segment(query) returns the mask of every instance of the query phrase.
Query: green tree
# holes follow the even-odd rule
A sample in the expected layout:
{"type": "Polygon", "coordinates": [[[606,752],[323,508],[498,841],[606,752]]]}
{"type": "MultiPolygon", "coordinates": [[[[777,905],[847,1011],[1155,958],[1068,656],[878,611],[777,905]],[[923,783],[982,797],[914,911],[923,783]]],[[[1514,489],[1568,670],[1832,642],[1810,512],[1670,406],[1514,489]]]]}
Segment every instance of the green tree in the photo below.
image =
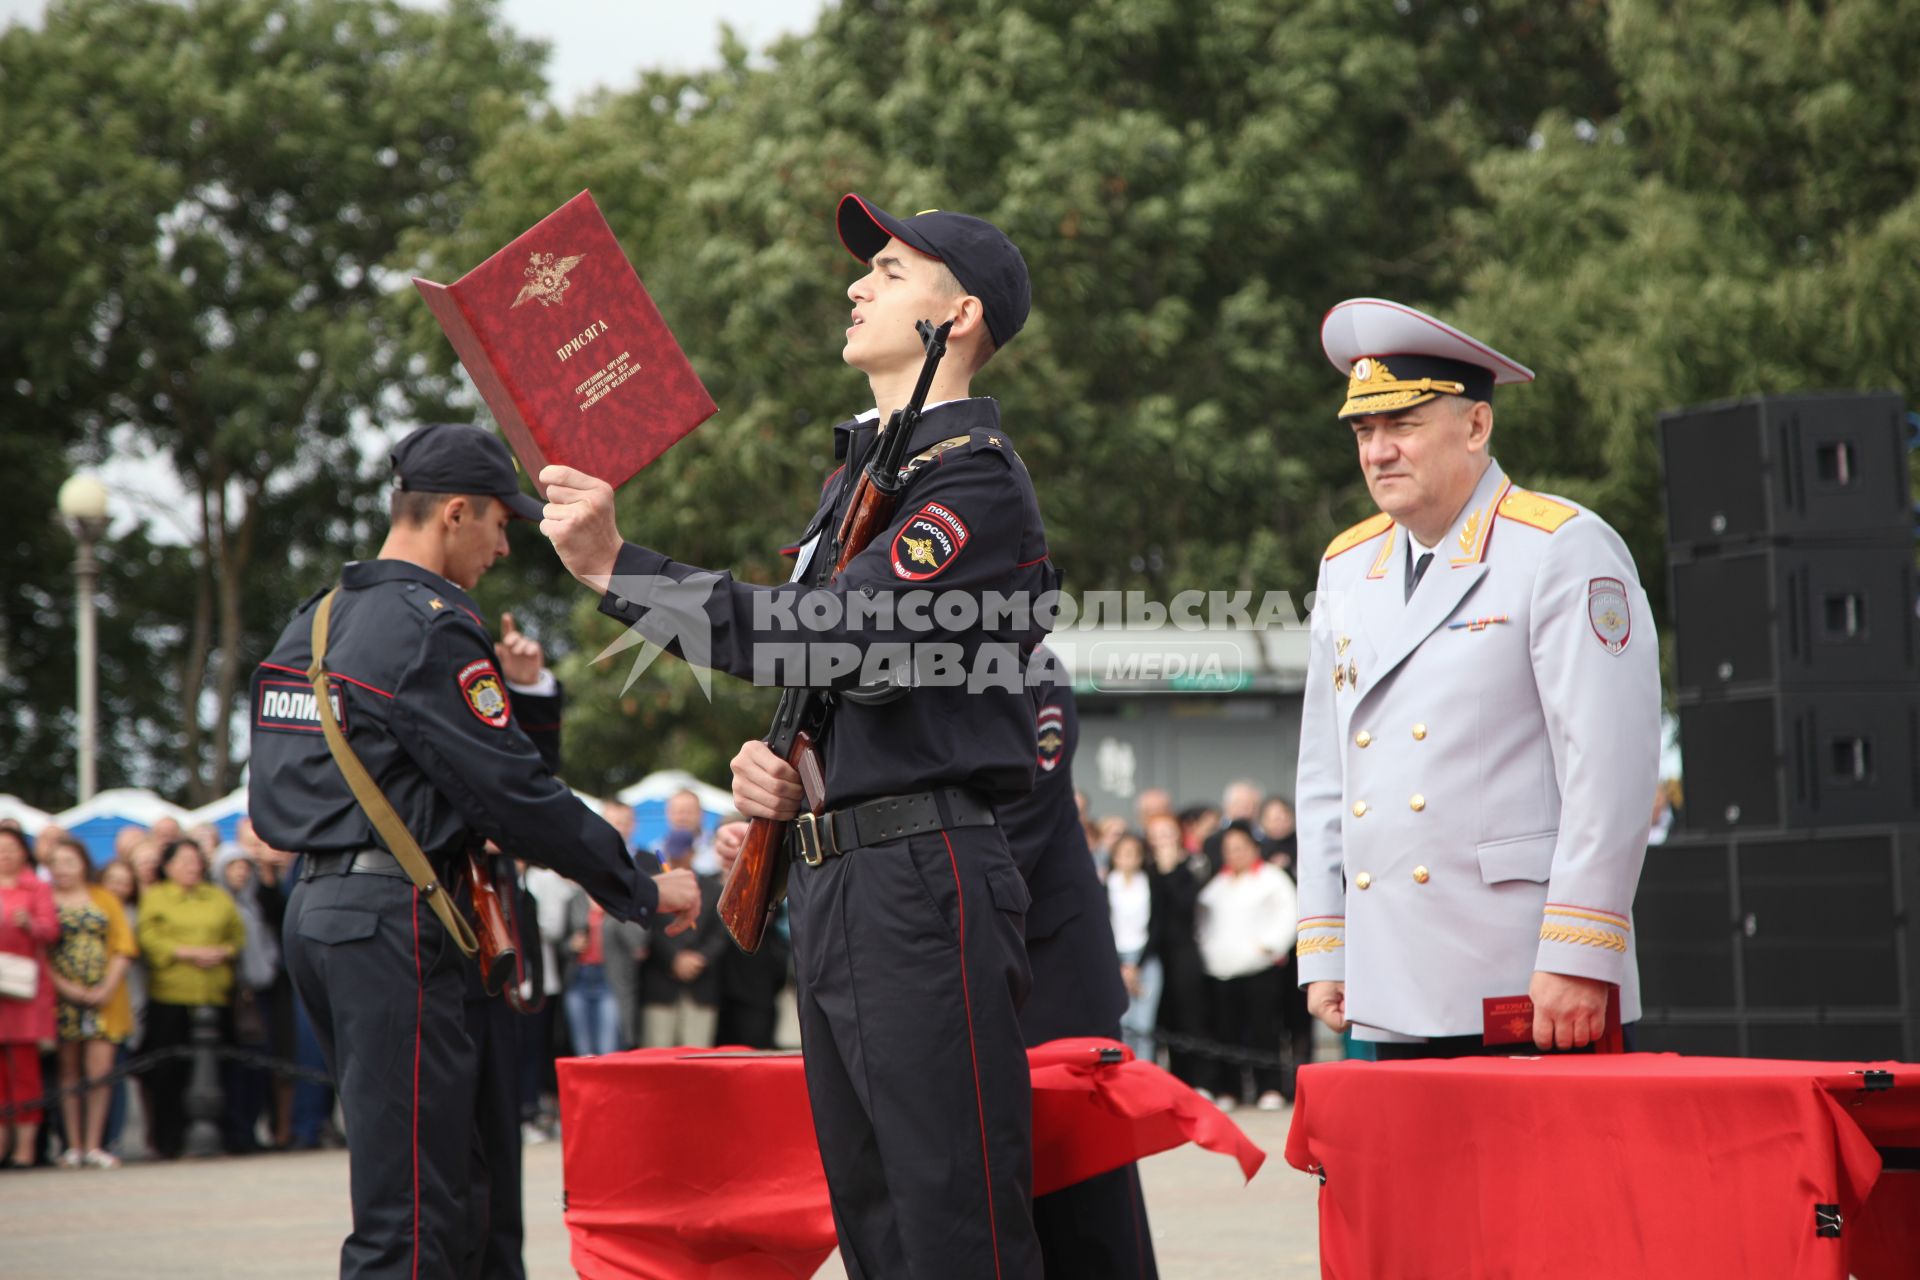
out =
{"type": "Polygon", "coordinates": [[[1501,408],[1500,456],[1529,483],[1569,494],[1603,512],[1626,536],[1659,611],[1664,612],[1664,525],[1656,423],[1662,410],[1734,396],[1807,390],[1890,389],[1912,395],[1920,375],[1920,189],[1920,88],[1909,72],[1920,56],[1920,6],[1905,0],[1850,0],[1818,6],[1756,6],[1725,0],[1677,7],[1648,0],[1616,0],[1608,30],[1608,54],[1621,75],[1619,112],[1595,123],[1548,113],[1530,146],[1489,152],[1475,169],[1479,198],[1455,220],[1473,265],[1459,309],[1465,323],[1504,335],[1543,376],[1501,408]]]}
{"type": "Polygon", "coordinates": [[[541,47],[504,31],[492,0],[453,0],[440,12],[382,0],[66,0],[51,5],[40,30],[15,27],[0,35],[0,246],[11,291],[0,347],[9,371],[5,415],[50,442],[76,441],[83,457],[124,450],[164,460],[188,492],[193,541],[183,554],[116,548],[157,608],[115,614],[158,658],[153,671],[119,673],[166,689],[157,719],[121,732],[153,740],[152,781],[198,802],[232,787],[238,770],[231,726],[248,671],[298,599],[369,541],[372,475],[355,436],[396,414],[390,387],[407,373],[378,322],[381,300],[400,283],[382,269],[404,231],[453,227],[469,198],[472,159],[508,124],[527,118],[542,94],[541,47]]]}
{"type": "MultiPolygon", "coordinates": [[[[835,242],[830,214],[841,192],[857,188],[900,212],[947,206],[991,217],[1025,247],[1034,281],[1034,318],[975,384],[1009,405],[1008,430],[1037,478],[1054,554],[1072,588],[1281,588],[1304,594],[1328,536],[1364,510],[1364,491],[1331,410],[1340,382],[1318,351],[1318,320],[1331,302],[1362,292],[1445,300],[1464,271],[1450,210],[1476,199],[1472,163],[1489,150],[1524,143],[1541,111],[1557,102],[1594,116],[1616,111],[1601,7],[1576,0],[1469,4],[1131,0],[875,0],[831,7],[812,33],[777,43],[759,69],[735,45],[712,74],[649,77],[635,90],[511,132],[479,166],[480,201],[455,235],[416,242],[404,265],[464,271],[582,186],[590,186],[722,410],[621,495],[624,531],[684,559],[770,582],[786,572],[774,550],[797,531],[831,462],[827,425],[862,409],[866,386],[837,360],[853,264],[835,242]]],[[[727,682],[719,717],[652,676],[622,698],[625,663],[588,664],[611,630],[579,599],[581,650],[565,663],[575,693],[570,764],[577,779],[629,777],[698,741],[722,760],[764,707],[727,682]]],[[[415,305],[420,349],[440,371],[452,370],[450,351],[415,305]]]]}

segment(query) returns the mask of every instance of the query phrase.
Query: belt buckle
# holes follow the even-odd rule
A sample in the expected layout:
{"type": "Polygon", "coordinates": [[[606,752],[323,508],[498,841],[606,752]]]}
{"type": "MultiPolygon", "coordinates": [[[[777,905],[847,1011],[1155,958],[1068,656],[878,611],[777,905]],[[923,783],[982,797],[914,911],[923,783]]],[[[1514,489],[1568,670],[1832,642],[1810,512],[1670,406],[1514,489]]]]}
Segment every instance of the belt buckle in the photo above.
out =
{"type": "MultiPolygon", "coordinates": [[[[801,860],[810,867],[820,867],[826,855],[820,835],[820,821],[818,815],[809,812],[798,815],[795,821],[795,828],[799,842],[801,860]]],[[[833,838],[831,824],[827,828],[829,841],[833,838]]]]}

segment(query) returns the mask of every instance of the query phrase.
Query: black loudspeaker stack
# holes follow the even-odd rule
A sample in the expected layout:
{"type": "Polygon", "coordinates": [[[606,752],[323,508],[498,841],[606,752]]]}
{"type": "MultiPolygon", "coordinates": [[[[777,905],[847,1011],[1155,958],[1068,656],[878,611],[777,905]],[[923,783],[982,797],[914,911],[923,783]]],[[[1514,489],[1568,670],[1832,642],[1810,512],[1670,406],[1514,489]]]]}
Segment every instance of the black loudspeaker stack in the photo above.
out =
{"type": "Polygon", "coordinates": [[[1895,394],[1831,394],[1751,398],[1677,411],[1661,417],[1678,720],[1685,773],[1683,823],[1665,844],[1650,847],[1635,910],[1645,1013],[1638,1042],[1645,1048],[1774,1057],[1913,1060],[1920,1047],[1920,938],[1910,934],[1908,900],[1920,896],[1920,638],[1908,414],[1895,394]]]}

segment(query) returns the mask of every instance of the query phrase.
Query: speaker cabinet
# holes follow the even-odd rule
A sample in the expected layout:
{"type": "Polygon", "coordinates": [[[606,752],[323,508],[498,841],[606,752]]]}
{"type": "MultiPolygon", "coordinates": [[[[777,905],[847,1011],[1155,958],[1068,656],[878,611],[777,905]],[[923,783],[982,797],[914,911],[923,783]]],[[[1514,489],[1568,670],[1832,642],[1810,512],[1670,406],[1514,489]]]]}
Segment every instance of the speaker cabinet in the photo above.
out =
{"type": "Polygon", "coordinates": [[[1863,546],[1766,545],[1694,558],[1675,558],[1670,568],[1677,683],[1683,694],[1723,691],[1742,684],[1783,685],[1798,688],[1897,684],[1916,673],[1916,577],[1911,537],[1897,541],[1863,546]]]}
{"type": "Polygon", "coordinates": [[[1650,847],[1633,913],[1645,1014],[1635,1033],[1636,1048],[1701,1054],[1841,1060],[1911,1059],[1920,1039],[1915,997],[1920,987],[1920,959],[1908,930],[1909,900],[1920,888],[1920,827],[1688,838],[1650,847]]]}
{"type": "Polygon", "coordinates": [[[1747,828],[1797,828],[1905,822],[1920,816],[1920,688],[1908,685],[1826,692],[1767,690],[1704,700],[1683,693],[1678,714],[1686,777],[1685,827],[1692,833],[1747,828]]]}
{"type": "Polygon", "coordinates": [[[1660,417],[1669,539],[1676,546],[1784,538],[1910,533],[1914,522],[1906,458],[1907,423],[1902,398],[1889,392],[1744,398],[1670,412],[1660,417]]]}

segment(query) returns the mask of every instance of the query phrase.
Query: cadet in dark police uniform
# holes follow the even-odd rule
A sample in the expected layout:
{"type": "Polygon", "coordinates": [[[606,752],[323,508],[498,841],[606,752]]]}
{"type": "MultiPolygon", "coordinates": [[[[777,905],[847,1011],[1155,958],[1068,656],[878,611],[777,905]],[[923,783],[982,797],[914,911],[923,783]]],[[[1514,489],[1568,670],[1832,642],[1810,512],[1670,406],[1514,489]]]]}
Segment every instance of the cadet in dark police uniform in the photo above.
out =
{"type": "MultiPolygon", "coordinates": [[[[839,699],[822,747],[827,817],[820,820],[820,857],[792,864],[788,897],[810,1100],[846,1269],[857,1280],[1040,1276],[1042,1260],[1032,1218],[1030,1078],[1017,1011],[1029,983],[1022,929],[1029,896],[993,807],[1030,790],[1035,766],[1033,705],[1023,684],[1024,658],[1039,635],[1020,618],[964,621],[933,608],[913,620],[903,598],[912,590],[980,606],[987,591],[1034,601],[1055,584],[1036,497],[994,400],[968,398],[972,373],[1026,322],[1030,289],[1022,255],[998,229],[976,218],[933,210],[902,220],[849,195],[838,208],[841,242],[870,270],[847,290],[853,306],[843,359],[867,374],[877,410],[835,429],[843,469],[830,476],[799,555],[827,554],[819,533],[842,514],[878,428],[908,400],[924,357],[915,322],[953,322],[948,350],[909,448],[909,481],[892,523],[828,588],[749,586],[621,541],[606,484],[566,468],[549,467],[546,532],[577,579],[608,592],[601,608],[663,644],[684,636],[690,620],[711,638],[708,666],[752,678],[757,650],[803,642],[871,654],[877,645],[953,644],[970,672],[995,663],[1006,679],[969,690],[926,675],[894,701],[839,699]],[[847,603],[894,605],[892,625],[848,625],[847,603]],[[799,632],[778,619],[798,616],[821,624],[799,632]],[[677,601],[702,600],[691,619],[677,601]]],[[[757,740],[735,757],[735,803],[746,816],[794,817],[801,792],[794,771],[757,740]]]]}
{"type": "MultiPolygon", "coordinates": [[[[1079,738],[1077,703],[1065,672],[1034,684],[1036,779],[1031,794],[996,806],[996,812],[1032,897],[1025,930],[1032,985],[1019,1017],[1028,1046],[1074,1037],[1120,1038],[1120,1020],[1128,1003],[1109,915],[1108,896],[1097,875],[1074,794],[1072,766],[1079,738]]],[[[1153,1277],[1158,1274],[1136,1167],[1131,1164],[1035,1199],[1034,1212],[1049,1280],[1153,1277]]],[[[1035,664],[1052,659],[1044,650],[1035,655],[1035,664]]]]}
{"type": "MultiPolygon", "coordinates": [[[[263,840],[305,856],[283,931],[288,965],[334,1075],[347,1125],[354,1227],[340,1254],[344,1277],[476,1275],[487,1230],[484,1196],[474,1194],[480,1064],[465,1004],[472,968],[422,894],[382,843],[328,750],[308,676],[316,595],[304,604],[254,675],[249,813],[263,840]]],[[[467,591],[506,549],[505,523],[539,505],[519,494],[506,448],[493,435],[467,426],[422,427],[395,447],[394,522],[378,559],[347,565],[332,606],[326,660],[332,705],[348,743],[431,863],[437,885],[462,885],[455,859],[485,839],[573,878],[617,917],[634,919],[698,909],[697,891],[685,872],[649,880],[636,871],[617,834],[555,779],[516,719],[491,638],[467,591]]]]}

